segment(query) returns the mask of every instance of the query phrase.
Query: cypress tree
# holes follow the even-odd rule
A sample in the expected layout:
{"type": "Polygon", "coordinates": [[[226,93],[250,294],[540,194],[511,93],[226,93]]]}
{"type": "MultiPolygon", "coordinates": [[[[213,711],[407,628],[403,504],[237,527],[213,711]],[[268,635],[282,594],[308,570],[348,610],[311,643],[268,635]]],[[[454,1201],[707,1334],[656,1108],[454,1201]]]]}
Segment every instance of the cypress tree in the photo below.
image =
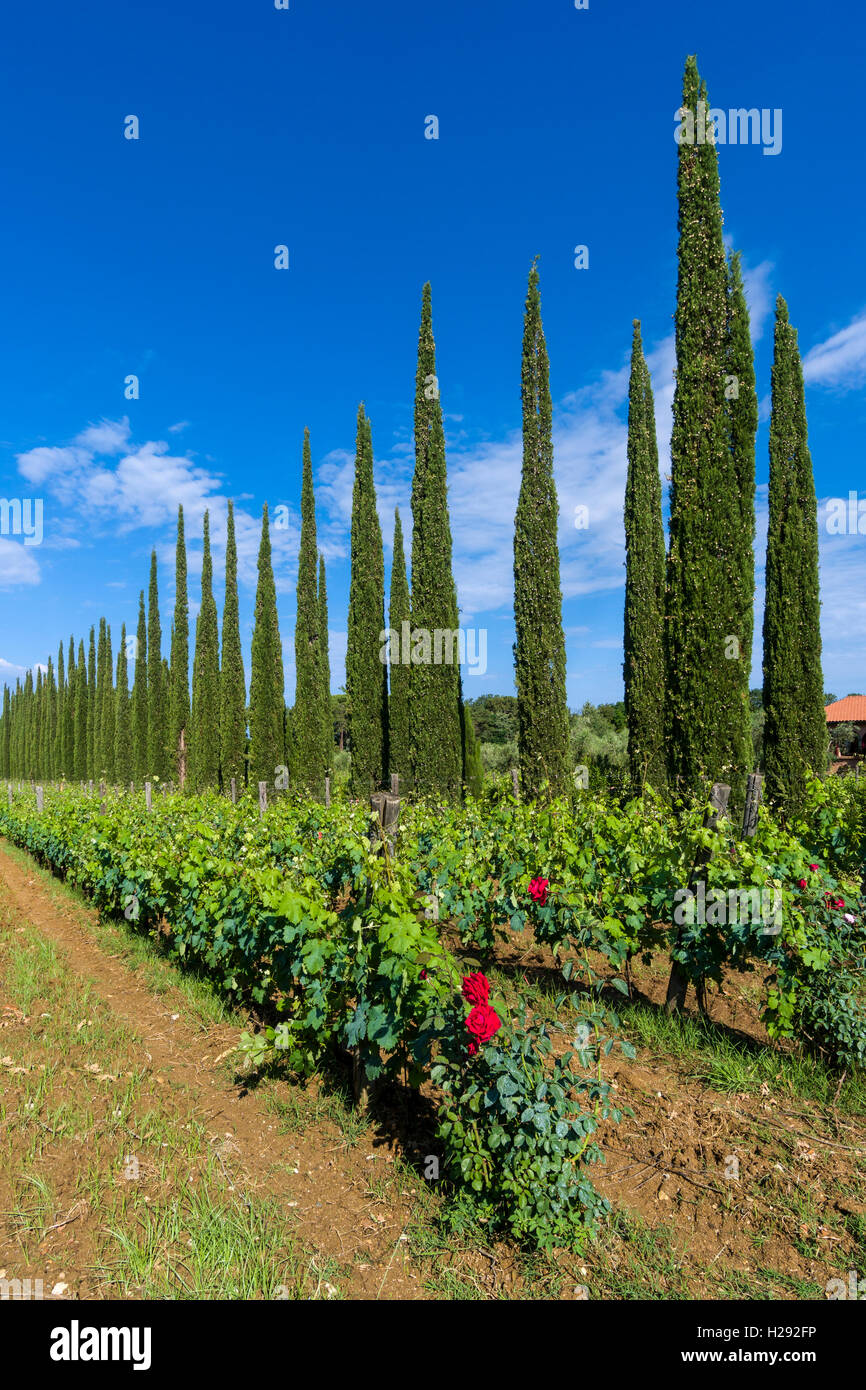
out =
{"type": "Polygon", "coordinates": [[[269,536],[268,511],[266,503],[263,509],[262,531],[258,559],[258,575],[251,657],[249,778],[254,787],[260,780],[272,787],[279,767],[285,766],[285,712],[284,673],[269,536]]]}
{"type": "Polygon", "coordinates": [[[727,359],[725,397],[728,440],[733,467],[739,514],[732,586],[734,619],[731,631],[740,636],[740,696],[743,716],[734,726],[734,760],[737,767],[751,768],[753,760],[749,690],[752,662],[754,615],[755,470],[755,442],[758,423],[758,405],[751,334],[742,276],[740,252],[733,252],[730,258],[728,276],[728,316],[726,350],[727,359]]]}
{"type": "Polygon", "coordinates": [[[553,470],[552,409],[549,382],[549,365],[541,317],[537,267],[532,263],[525,310],[521,381],[523,416],[523,464],[514,535],[515,678],[518,703],[518,733],[521,781],[524,794],[535,799],[547,783],[550,795],[560,796],[567,788],[569,753],[569,726],[566,693],[566,666],[557,536],[558,503],[553,470]]]}
{"type": "Polygon", "coordinates": [[[790,324],[785,300],[777,297],[771,391],[769,508],[763,648],[764,758],[767,796],[790,818],[802,810],[806,773],[825,771],[827,746],[821,656],[817,508],[806,421],[804,384],[796,331],[790,324]]]}
{"type": "Polygon", "coordinates": [[[10,694],[8,686],[4,685],[3,692],[2,715],[2,739],[0,739],[0,766],[2,766],[2,776],[7,779],[12,779],[12,753],[11,726],[12,718],[10,694]]]}
{"type": "Polygon", "coordinates": [[[93,727],[93,756],[90,775],[99,778],[104,772],[102,757],[104,739],[102,723],[103,719],[106,678],[106,621],[104,617],[99,619],[99,632],[96,650],[96,689],[92,722],[88,721],[88,728],[93,727]]]}
{"type": "Polygon", "coordinates": [[[735,468],[729,444],[725,394],[728,328],[728,275],[723,243],[717,155],[713,138],[702,139],[700,124],[708,103],[705,84],[700,81],[694,56],[686,62],[682,112],[697,124],[696,140],[680,142],[678,164],[679,232],[676,325],[676,379],[671,446],[672,463],[665,642],[668,773],[673,785],[701,792],[715,779],[731,784],[733,802],[742,796],[748,758],[744,735],[748,704],[748,667],[742,656],[742,615],[740,594],[744,547],[750,548],[749,536],[744,535],[735,468]]]}
{"type": "Polygon", "coordinates": [[[218,787],[220,743],[219,716],[219,681],[218,616],[212,589],[212,562],[209,531],[209,513],[205,510],[203,533],[203,562],[201,586],[201,604],[196,624],[191,720],[192,735],[190,745],[191,778],[194,790],[203,791],[218,787]]]}
{"type": "Polygon", "coordinates": [[[317,544],[315,506],[309,433],[305,428],[303,448],[300,545],[299,549],[295,638],[296,689],[292,718],[293,754],[293,775],[304,789],[316,797],[322,798],[324,771],[324,738],[322,696],[321,629],[317,587],[317,544]]]}
{"type": "MultiPolygon", "coordinates": [[[[390,772],[400,774],[402,788],[409,789],[411,784],[410,701],[410,666],[399,659],[389,664],[389,738],[390,772]]],[[[399,657],[403,655],[403,635],[411,632],[411,604],[407,577],[403,535],[399,510],[395,510],[395,520],[389,602],[389,626],[399,641],[399,657]]]]}
{"type": "Polygon", "coordinates": [[[46,701],[45,774],[48,779],[54,781],[57,776],[55,759],[57,716],[57,695],[56,682],[53,663],[53,658],[49,656],[47,674],[46,701]]]}
{"type": "Polygon", "coordinates": [[[329,652],[329,627],[325,561],[324,556],[319,554],[319,587],[318,591],[319,641],[321,676],[321,725],[323,744],[323,766],[326,774],[330,773],[333,767],[333,758],[334,744],[330,686],[331,682],[329,652]]]}
{"type": "Polygon", "coordinates": [[[63,732],[65,767],[67,777],[71,780],[77,780],[75,744],[75,710],[78,698],[77,677],[75,659],[74,639],[70,635],[67,659],[67,686],[64,713],[64,728],[63,732]]]}
{"type": "Polygon", "coordinates": [[[109,783],[114,781],[115,720],[114,681],[114,666],[110,625],[106,624],[104,676],[99,704],[99,720],[100,748],[99,753],[100,773],[109,783]]]}
{"type": "Polygon", "coordinates": [[[664,714],[664,643],[665,551],[656,432],[651,381],[642,348],[639,322],[634,320],[628,412],[628,468],[625,499],[626,575],[624,630],[624,677],[631,780],[636,791],[644,782],[660,790],[665,781],[664,714]]]}
{"type": "Polygon", "coordinates": [[[133,779],[133,749],[126,649],[126,629],[123,623],[117,661],[117,673],[115,697],[114,766],[114,775],[117,782],[124,789],[133,779]]]}
{"type": "Polygon", "coordinates": [[[148,678],[147,655],[147,632],[144,594],[143,589],[140,593],[139,613],[135,649],[135,660],[132,708],[133,780],[142,783],[149,776],[148,761],[148,678]]]}
{"type": "Polygon", "coordinates": [[[148,602],[147,649],[148,693],[148,774],[152,779],[162,781],[167,780],[167,753],[165,691],[165,682],[161,651],[161,628],[159,610],[156,551],[152,550],[148,602]]]}
{"type": "Polygon", "coordinates": [[[65,712],[66,686],[63,642],[60,642],[58,652],[57,683],[57,697],[55,735],[55,774],[59,780],[70,776],[70,770],[67,762],[64,736],[65,726],[65,712]]]}
{"type": "Polygon", "coordinates": [[[42,756],[43,758],[43,712],[44,690],[41,667],[37,667],[36,682],[34,696],[34,774],[36,778],[44,778],[42,756]]]}
{"type": "Polygon", "coordinates": [[[233,776],[241,787],[244,783],[246,739],[246,690],[240,638],[237,581],[237,555],[234,524],[233,503],[229,500],[228,507],[225,572],[225,591],[222,633],[222,662],[220,684],[220,715],[221,765],[223,786],[228,787],[233,776]]]}
{"type": "Polygon", "coordinates": [[[74,769],[74,776],[77,781],[87,780],[87,672],[83,640],[80,640],[75,685],[75,700],[73,729],[74,769]]]}
{"type": "Polygon", "coordinates": [[[371,428],[362,403],[358,412],[351,531],[351,560],[346,662],[346,688],[350,711],[352,749],[351,772],[351,794],[363,800],[381,786],[387,769],[387,668],[382,656],[384,624],[384,558],[375,495],[371,428]]]}
{"type": "Polygon", "coordinates": [[[97,669],[95,635],[95,627],[91,626],[89,641],[88,660],[88,700],[87,723],[87,754],[88,778],[96,777],[97,751],[97,669]]]}
{"type": "Polygon", "coordinates": [[[189,613],[187,583],[187,558],[185,540],[183,508],[179,505],[178,512],[176,552],[176,595],[170,654],[171,685],[170,704],[170,764],[173,779],[183,788],[187,773],[187,730],[190,718],[189,669],[189,613]]]}
{"type": "Polygon", "coordinates": [[[413,516],[412,559],[412,664],[410,668],[410,731],[414,789],[421,795],[437,796],[453,802],[460,798],[463,757],[459,701],[459,660],[454,660],[458,631],[458,610],[452,570],[452,544],[447,502],[447,476],[444,432],[432,324],[431,287],[424,285],[416,376],[415,411],[415,464],[411,501],[413,516]],[[439,632],[439,653],[432,649],[439,632]],[[443,636],[448,650],[442,652],[443,636]]]}

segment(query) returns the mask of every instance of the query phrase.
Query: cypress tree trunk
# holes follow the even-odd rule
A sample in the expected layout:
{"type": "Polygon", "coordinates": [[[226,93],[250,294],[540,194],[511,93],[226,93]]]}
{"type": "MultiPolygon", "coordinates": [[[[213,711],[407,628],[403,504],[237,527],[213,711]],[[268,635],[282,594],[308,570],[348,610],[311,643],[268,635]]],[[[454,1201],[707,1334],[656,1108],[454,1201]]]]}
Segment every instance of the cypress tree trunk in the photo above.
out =
{"type": "Polygon", "coordinates": [[[769,519],[766,571],[766,593],[763,633],[765,786],[768,796],[790,819],[802,809],[806,772],[826,770],[826,732],[821,651],[817,515],[814,481],[808,446],[804,386],[796,332],[790,325],[786,302],[779,295],[776,308],[770,435],[769,519]]]}
{"type": "Polygon", "coordinates": [[[353,797],[364,799],[381,786],[387,770],[387,650],[383,655],[384,633],[384,558],[375,495],[371,429],[361,404],[358,414],[351,533],[351,564],[346,663],[346,690],[349,704],[352,746],[351,791],[353,797]]]}
{"type": "Polygon", "coordinates": [[[172,776],[180,788],[184,787],[187,776],[187,764],[188,728],[190,716],[189,673],[189,615],[187,577],[187,558],[185,539],[183,508],[179,505],[178,512],[176,552],[176,595],[170,654],[171,684],[170,715],[170,743],[172,776]]]}
{"type": "Polygon", "coordinates": [[[147,634],[144,592],[141,590],[135,652],[135,664],[132,703],[132,726],[134,775],[132,780],[141,784],[149,774],[148,760],[148,678],[147,655],[147,634]]]}
{"type": "Polygon", "coordinates": [[[249,779],[253,787],[261,780],[273,787],[278,768],[285,765],[285,707],[283,663],[278,621],[268,522],[268,510],[266,504],[263,509],[262,533],[258,559],[258,577],[251,659],[249,779]]]}
{"type": "Polygon", "coordinates": [[[318,599],[320,665],[321,673],[321,726],[323,745],[323,766],[325,774],[330,774],[333,768],[334,738],[330,685],[331,681],[329,653],[329,626],[325,560],[320,552],[319,559],[319,576],[318,599]]]}
{"type": "Polygon", "coordinates": [[[218,616],[212,589],[212,562],[209,531],[209,513],[205,510],[203,528],[203,562],[201,586],[201,603],[196,625],[195,652],[193,670],[190,752],[191,780],[195,791],[201,792],[218,787],[220,736],[219,727],[219,677],[218,616]]]}
{"type": "Polygon", "coordinates": [[[317,544],[315,506],[309,432],[304,429],[300,544],[299,548],[295,639],[296,692],[292,716],[292,771],[297,784],[320,801],[324,793],[324,742],[322,696],[321,636],[317,586],[317,544]]]}
{"type": "Polygon", "coordinates": [[[148,603],[147,654],[148,682],[148,775],[152,780],[167,781],[167,713],[165,705],[165,682],[161,651],[161,627],[159,609],[156,550],[152,551],[148,603]]]}
{"type": "MultiPolygon", "coordinates": [[[[703,793],[715,780],[732,786],[732,802],[741,799],[747,770],[744,730],[748,707],[748,669],[742,653],[740,594],[744,551],[751,539],[744,535],[734,462],[729,445],[725,395],[727,355],[728,292],[715,143],[709,139],[701,143],[680,143],[678,172],[679,226],[676,343],[677,370],[671,446],[670,542],[667,567],[666,658],[666,714],[669,779],[674,787],[703,793]]],[[[699,79],[695,57],[687,58],[682,108],[693,112],[700,136],[699,100],[708,108],[706,89],[699,79]]]]}
{"type": "Polygon", "coordinates": [[[517,688],[520,771],[524,796],[537,798],[546,786],[548,795],[559,796],[566,790],[568,771],[568,712],[566,696],[566,667],[557,536],[558,504],[553,471],[552,410],[549,383],[549,366],[541,318],[537,268],[532,264],[525,309],[521,386],[523,413],[523,470],[514,531],[514,557],[515,679],[517,688]]]}
{"type": "Polygon", "coordinates": [[[237,584],[237,556],[234,521],[233,502],[228,502],[225,577],[225,592],[222,634],[222,664],[220,682],[220,701],[221,770],[224,788],[228,786],[234,777],[240,787],[244,784],[246,739],[246,692],[239,626],[239,610],[237,584]]]}
{"type": "Polygon", "coordinates": [[[114,776],[117,783],[125,789],[133,778],[133,756],[126,648],[126,629],[123,623],[117,661],[117,672],[115,702],[114,776]]]}
{"type": "Polygon", "coordinates": [[[665,782],[664,713],[664,648],[665,548],[661,502],[661,489],[651,380],[642,349],[639,321],[634,320],[628,415],[628,468],[625,499],[626,577],[624,628],[624,662],[625,704],[628,727],[630,776],[635,791],[646,783],[659,790],[665,782]]]}
{"type": "Polygon", "coordinates": [[[409,651],[404,652],[404,633],[411,633],[411,602],[407,576],[402,527],[399,511],[395,509],[395,520],[389,600],[389,621],[391,632],[396,635],[399,645],[397,653],[392,651],[389,667],[389,738],[390,772],[400,774],[402,789],[409,790],[411,785],[410,700],[410,680],[409,651]]]}
{"type": "Polygon", "coordinates": [[[458,802],[461,792],[463,756],[459,703],[458,612],[452,569],[452,543],[448,510],[445,441],[432,326],[431,287],[424,285],[417,361],[415,407],[415,466],[412,489],[412,642],[409,703],[413,785],[418,794],[458,802]]]}

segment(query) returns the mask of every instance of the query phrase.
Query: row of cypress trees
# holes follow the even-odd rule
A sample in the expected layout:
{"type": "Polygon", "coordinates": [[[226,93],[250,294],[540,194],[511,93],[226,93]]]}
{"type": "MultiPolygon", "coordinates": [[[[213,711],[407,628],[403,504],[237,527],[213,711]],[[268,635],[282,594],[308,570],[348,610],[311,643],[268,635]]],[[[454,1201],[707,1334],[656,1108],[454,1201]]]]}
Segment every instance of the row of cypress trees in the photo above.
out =
{"type": "MultiPolygon", "coordinates": [[[[748,703],[753,637],[755,508],[755,444],[758,410],[752,347],[739,253],[725,259],[716,146],[711,141],[680,144],[678,167],[679,234],[669,547],[665,550],[652,389],[635,321],[629,387],[624,670],[632,783],[698,792],[717,779],[731,784],[733,801],[741,800],[753,759],[748,703]]],[[[792,815],[801,803],[807,769],[823,770],[826,748],[821,651],[816,498],[807,438],[802,366],[784,300],[777,299],[771,399],[769,512],[764,629],[764,769],[768,799],[792,815]]],[[[697,114],[697,102],[709,103],[693,55],[685,68],[683,108],[697,114]]]]}

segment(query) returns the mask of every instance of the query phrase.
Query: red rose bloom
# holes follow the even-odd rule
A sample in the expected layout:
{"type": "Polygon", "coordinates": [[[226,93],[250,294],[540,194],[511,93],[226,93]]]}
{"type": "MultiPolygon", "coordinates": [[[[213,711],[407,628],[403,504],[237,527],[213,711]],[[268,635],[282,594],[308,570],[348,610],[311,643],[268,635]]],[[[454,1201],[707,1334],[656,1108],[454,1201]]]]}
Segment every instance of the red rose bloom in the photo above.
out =
{"type": "Polygon", "coordinates": [[[545,878],[535,878],[530,882],[528,891],[530,896],[541,906],[545,905],[547,900],[549,885],[549,880],[545,878]]]}
{"type": "Polygon", "coordinates": [[[422,968],[420,972],[420,980],[426,980],[427,976],[427,972],[426,968],[422,968]]]}
{"type": "Polygon", "coordinates": [[[838,898],[835,902],[835,907],[838,909],[844,909],[845,905],[844,899],[838,898]]]}
{"type": "Polygon", "coordinates": [[[817,871],[818,869],[818,865],[816,864],[810,864],[809,867],[811,871],[817,871]]]}
{"type": "Polygon", "coordinates": [[[798,886],[804,890],[807,886],[807,881],[804,879],[800,879],[798,882],[798,886]]]}
{"type": "Polygon", "coordinates": [[[489,983],[485,975],[480,972],[474,972],[462,979],[462,993],[465,1000],[474,1006],[487,1005],[489,998],[489,983]]]}
{"type": "Polygon", "coordinates": [[[470,1041],[470,1050],[474,1041],[476,1047],[490,1040],[501,1026],[501,1021],[493,1008],[486,1003],[475,1005],[466,1019],[467,1030],[473,1035],[470,1041]]]}

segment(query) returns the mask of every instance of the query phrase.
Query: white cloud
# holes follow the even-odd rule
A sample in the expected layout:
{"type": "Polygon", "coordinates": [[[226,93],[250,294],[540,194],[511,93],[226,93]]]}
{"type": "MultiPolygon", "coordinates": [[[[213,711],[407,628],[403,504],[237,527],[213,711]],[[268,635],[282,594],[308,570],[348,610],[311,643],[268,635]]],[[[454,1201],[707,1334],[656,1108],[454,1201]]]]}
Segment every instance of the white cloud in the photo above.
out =
{"type": "Polygon", "coordinates": [[[845,328],[835,333],[825,341],[812,347],[803,359],[804,378],[809,383],[846,389],[854,388],[866,380],[866,312],[862,312],[845,328]]]}
{"type": "Polygon", "coordinates": [[[744,261],[742,267],[744,289],[749,315],[751,335],[753,342],[759,341],[763,335],[765,325],[773,310],[773,300],[769,278],[774,266],[772,262],[764,261],[754,267],[747,267],[744,261]]]}
{"type": "Polygon", "coordinates": [[[31,547],[26,547],[21,543],[0,538],[0,589],[6,589],[22,585],[35,585],[40,583],[40,570],[31,547]]]}

